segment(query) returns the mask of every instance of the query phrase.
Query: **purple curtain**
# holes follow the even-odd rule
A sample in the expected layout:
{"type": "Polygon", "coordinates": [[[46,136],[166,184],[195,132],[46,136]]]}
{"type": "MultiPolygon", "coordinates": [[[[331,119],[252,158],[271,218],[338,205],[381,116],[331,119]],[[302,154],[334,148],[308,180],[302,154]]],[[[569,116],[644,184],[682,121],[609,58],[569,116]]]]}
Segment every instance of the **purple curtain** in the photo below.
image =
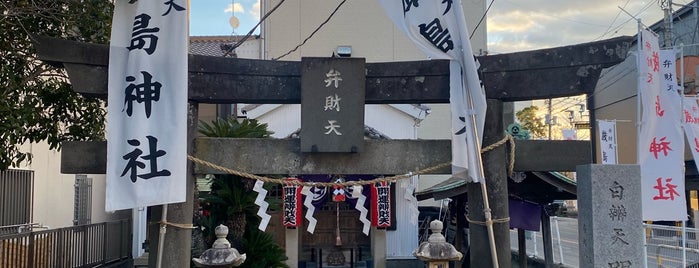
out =
{"type": "Polygon", "coordinates": [[[509,199],[510,228],[518,228],[531,231],[540,231],[540,222],[542,210],[542,206],[537,204],[521,200],[509,199]]]}

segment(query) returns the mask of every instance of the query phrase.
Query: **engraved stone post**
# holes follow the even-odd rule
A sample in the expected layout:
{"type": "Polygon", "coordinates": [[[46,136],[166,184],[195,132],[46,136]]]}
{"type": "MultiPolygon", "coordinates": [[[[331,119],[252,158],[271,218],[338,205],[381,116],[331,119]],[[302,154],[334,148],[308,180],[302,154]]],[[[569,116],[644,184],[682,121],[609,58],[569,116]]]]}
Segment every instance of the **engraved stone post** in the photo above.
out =
{"type": "Polygon", "coordinates": [[[580,267],[643,267],[643,234],[641,202],[641,190],[640,169],[638,165],[593,165],[577,166],[577,172],[578,178],[579,236],[580,245],[579,249],[580,267]]]}

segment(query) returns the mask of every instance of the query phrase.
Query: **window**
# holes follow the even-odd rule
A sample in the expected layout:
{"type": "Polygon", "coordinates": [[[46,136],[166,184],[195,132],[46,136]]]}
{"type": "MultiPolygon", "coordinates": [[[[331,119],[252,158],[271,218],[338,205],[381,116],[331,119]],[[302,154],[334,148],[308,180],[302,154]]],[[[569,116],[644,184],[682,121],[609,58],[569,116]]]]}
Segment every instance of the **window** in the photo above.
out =
{"type": "Polygon", "coordinates": [[[32,219],[32,205],[33,183],[34,175],[33,171],[27,170],[10,169],[0,173],[0,226],[17,225],[30,223],[32,219]]]}
{"type": "Polygon", "coordinates": [[[92,197],[92,178],[89,178],[85,175],[76,175],[75,181],[74,208],[74,219],[73,221],[74,225],[82,225],[91,223],[92,197]]]}

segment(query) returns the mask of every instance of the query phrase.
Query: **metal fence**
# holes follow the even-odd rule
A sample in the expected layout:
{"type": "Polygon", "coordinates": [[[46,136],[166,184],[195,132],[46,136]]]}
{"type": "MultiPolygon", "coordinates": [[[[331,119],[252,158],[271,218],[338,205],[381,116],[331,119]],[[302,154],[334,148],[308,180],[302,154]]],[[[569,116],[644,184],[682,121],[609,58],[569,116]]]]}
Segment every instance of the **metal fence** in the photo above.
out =
{"type": "MultiPolygon", "coordinates": [[[[699,268],[699,228],[685,228],[678,226],[672,226],[653,224],[643,224],[645,239],[645,267],[654,268],[665,268],[676,267],[699,268]]],[[[551,217],[552,224],[551,229],[553,237],[553,261],[559,267],[579,267],[579,257],[577,253],[579,249],[577,234],[573,237],[561,238],[562,231],[578,233],[577,219],[571,218],[551,217]],[[559,229],[559,222],[562,227],[559,229]]],[[[531,258],[543,259],[543,242],[540,232],[527,232],[527,255],[531,258]]],[[[517,250],[517,235],[514,229],[511,233],[511,245],[513,250],[517,250]]]]}
{"type": "Polygon", "coordinates": [[[29,268],[74,267],[100,267],[129,259],[131,248],[131,226],[130,219],[112,222],[76,226],[64,228],[13,234],[0,236],[0,267],[25,267],[29,268]]]}
{"type": "Polygon", "coordinates": [[[34,172],[29,170],[10,169],[5,171],[0,171],[0,226],[14,225],[31,223],[32,207],[32,198],[33,188],[34,172]]]}
{"type": "Polygon", "coordinates": [[[697,236],[699,229],[693,228],[685,228],[681,227],[652,224],[644,224],[644,228],[646,237],[646,253],[648,262],[646,267],[686,267],[699,268],[699,241],[697,241],[697,236]]]}

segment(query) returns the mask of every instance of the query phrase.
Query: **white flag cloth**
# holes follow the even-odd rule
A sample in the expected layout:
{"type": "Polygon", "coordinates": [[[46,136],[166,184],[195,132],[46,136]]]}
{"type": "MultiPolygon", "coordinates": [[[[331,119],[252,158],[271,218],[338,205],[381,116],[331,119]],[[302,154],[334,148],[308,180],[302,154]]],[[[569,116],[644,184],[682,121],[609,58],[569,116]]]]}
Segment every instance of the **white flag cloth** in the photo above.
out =
{"type": "Polygon", "coordinates": [[[657,220],[682,221],[687,219],[684,183],[683,163],[684,159],[684,142],[679,122],[680,116],[681,99],[674,87],[669,90],[662,74],[668,73],[674,74],[675,51],[660,51],[657,37],[645,29],[642,33],[642,43],[639,64],[639,94],[641,98],[642,115],[641,120],[641,132],[639,136],[639,164],[641,168],[643,220],[657,220]]]}
{"type": "Polygon", "coordinates": [[[107,137],[108,141],[106,207],[107,211],[186,201],[187,108],[187,17],[187,0],[161,1],[140,1],[116,0],[110,44],[107,127],[107,137]]]}
{"type": "Polygon", "coordinates": [[[699,99],[695,96],[690,97],[684,97],[684,116],[683,118],[684,128],[688,143],[696,165],[699,166],[699,99]]]}
{"type": "Polygon", "coordinates": [[[577,134],[577,130],[575,129],[562,129],[562,135],[565,141],[566,140],[578,140],[577,134]]]}
{"type": "Polygon", "coordinates": [[[616,121],[599,120],[598,123],[599,140],[601,156],[601,164],[617,164],[617,149],[616,126],[616,121]]]}
{"type": "Polygon", "coordinates": [[[445,1],[411,1],[379,0],[385,11],[397,27],[405,33],[422,52],[432,59],[450,59],[450,98],[452,118],[452,168],[453,176],[476,182],[482,181],[481,163],[479,161],[480,147],[485,119],[486,103],[485,94],[478,77],[476,64],[469,39],[469,34],[460,0],[445,1]],[[476,125],[470,118],[475,115],[476,125]]]}

